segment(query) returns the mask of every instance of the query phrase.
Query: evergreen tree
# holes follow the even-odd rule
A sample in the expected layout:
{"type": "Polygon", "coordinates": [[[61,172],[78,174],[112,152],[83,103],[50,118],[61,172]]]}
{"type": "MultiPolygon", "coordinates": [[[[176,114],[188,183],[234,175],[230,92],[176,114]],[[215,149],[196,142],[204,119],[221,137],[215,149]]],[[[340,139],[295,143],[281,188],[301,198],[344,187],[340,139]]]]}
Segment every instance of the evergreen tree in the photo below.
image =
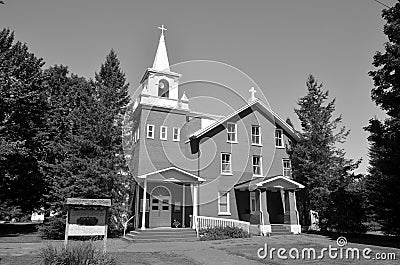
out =
{"type": "Polygon", "coordinates": [[[133,181],[129,176],[129,171],[125,159],[122,140],[123,118],[127,106],[129,102],[128,89],[129,84],[127,84],[125,76],[120,67],[120,63],[113,49],[107,56],[105,62],[101,65],[99,73],[95,73],[95,83],[98,101],[99,101],[99,110],[102,116],[102,120],[99,120],[99,143],[103,152],[106,166],[105,169],[113,182],[112,189],[113,206],[111,210],[112,217],[110,226],[116,230],[122,229],[122,225],[128,210],[129,192],[132,188],[133,181]]]}
{"type": "Polygon", "coordinates": [[[369,153],[370,161],[369,175],[366,178],[366,185],[370,215],[381,224],[383,231],[388,234],[400,235],[400,201],[399,199],[400,189],[400,83],[400,4],[398,1],[392,8],[384,9],[381,16],[387,21],[384,27],[384,32],[388,38],[388,42],[385,43],[385,53],[378,52],[374,55],[373,64],[377,69],[368,73],[373,78],[374,86],[371,93],[373,101],[387,114],[387,118],[383,122],[375,118],[369,121],[369,125],[365,129],[371,134],[368,138],[371,145],[369,153]]]}
{"type": "Polygon", "coordinates": [[[48,178],[51,188],[47,195],[50,210],[62,213],[63,205],[67,197],[98,198],[112,198],[112,205],[109,228],[112,235],[122,231],[127,199],[130,189],[130,180],[122,148],[122,121],[125,107],[129,99],[125,77],[119,66],[119,62],[114,51],[111,50],[94,81],[89,81],[84,78],[69,74],[67,67],[57,66],[47,69],[49,101],[51,108],[49,112],[48,125],[49,140],[45,146],[48,153],[48,178]]]}
{"type": "Polygon", "coordinates": [[[43,83],[44,77],[42,71],[43,61],[28,51],[27,45],[20,42],[14,42],[14,33],[7,29],[3,29],[0,33],[0,177],[0,202],[1,206],[0,215],[5,214],[11,207],[23,213],[27,213],[41,205],[43,193],[46,187],[42,173],[42,165],[43,153],[41,148],[43,139],[41,133],[44,126],[47,107],[43,83]]]}
{"type": "Polygon", "coordinates": [[[348,230],[357,229],[357,225],[361,224],[362,215],[352,219],[349,223],[342,223],[341,219],[345,211],[349,211],[349,208],[344,209],[340,204],[352,194],[352,185],[355,185],[355,176],[349,173],[359,164],[345,158],[345,152],[336,146],[337,143],[343,143],[349,132],[342,126],[337,133],[335,131],[342,120],[341,116],[334,118],[332,117],[335,110],[335,100],[328,102],[328,91],[324,92],[322,89],[322,84],[318,84],[314,77],[310,75],[306,83],[308,94],[298,100],[299,109],[294,109],[300,121],[302,127],[301,140],[293,146],[290,152],[293,166],[293,175],[295,179],[307,187],[299,194],[299,204],[300,212],[303,224],[309,224],[309,210],[314,210],[318,211],[320,219],[320,227],[323,229],[333,228],[337,230],[348,230]]]}

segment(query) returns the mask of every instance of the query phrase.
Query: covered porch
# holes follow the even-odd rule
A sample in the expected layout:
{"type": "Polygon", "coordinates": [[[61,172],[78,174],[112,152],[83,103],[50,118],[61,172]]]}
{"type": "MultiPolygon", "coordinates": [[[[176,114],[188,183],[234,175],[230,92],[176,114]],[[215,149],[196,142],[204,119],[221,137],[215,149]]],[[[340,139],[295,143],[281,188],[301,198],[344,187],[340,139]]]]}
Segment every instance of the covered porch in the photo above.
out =
{"type": "Polygon", "coordinates": [[[182,227],[180,228],[190,227],[190,217],[198,216],[198,192],[199,184],[205,180],[193,174],[175,167],[168,168],[141,175],[136,178],[138,183],[135,193],[136,194],[135,203],[135,219],[136,227],[142,230],[147,228],[168,227],[182,227]]]}
{"type": "Polygon", "coordinates": [[[285,226],[289,228],[290,232],[297,234],[301,233],[301,227],[299,223],[299,220],[296,201],[296,191],[303,188],[303,185],[287,177],[281,176],[276,176],[271,178],[258,180],[254,180],[235,186],[235,191],[238,209],[239,219],[243,221],[247,221],[254,225],[258,225],[263,234],[272,232],[274,226],[285,226]]]}

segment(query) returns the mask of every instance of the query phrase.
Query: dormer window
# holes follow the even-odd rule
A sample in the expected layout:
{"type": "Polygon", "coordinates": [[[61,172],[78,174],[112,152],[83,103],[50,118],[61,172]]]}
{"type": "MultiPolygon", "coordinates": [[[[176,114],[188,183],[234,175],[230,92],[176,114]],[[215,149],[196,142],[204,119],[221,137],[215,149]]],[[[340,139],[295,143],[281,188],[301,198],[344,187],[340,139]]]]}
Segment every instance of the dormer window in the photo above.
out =
{"type": "Polygon", "coordinates": [[[158,96],[161,97],[169,98],[169,83],[166,79],[162,79],[159,81],[158,88],[158,96]]]}

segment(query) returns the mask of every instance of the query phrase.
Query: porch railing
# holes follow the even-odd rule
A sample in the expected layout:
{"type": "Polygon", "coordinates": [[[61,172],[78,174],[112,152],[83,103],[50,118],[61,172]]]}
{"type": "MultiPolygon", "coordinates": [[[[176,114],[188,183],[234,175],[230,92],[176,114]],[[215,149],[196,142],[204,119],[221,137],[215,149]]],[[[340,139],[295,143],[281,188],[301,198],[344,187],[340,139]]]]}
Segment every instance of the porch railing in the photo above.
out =
{"type": "Polygon", "coordinates": [[[250,222],[241,221],[233,219],[220,218],[212,217],[200,216],[196,216],[194,219],[197,237],[199,237],[199,231],[200,229],[204,229],[218,227],[237,227],[241,228],[249,233],[250,233],[250,222]]]}

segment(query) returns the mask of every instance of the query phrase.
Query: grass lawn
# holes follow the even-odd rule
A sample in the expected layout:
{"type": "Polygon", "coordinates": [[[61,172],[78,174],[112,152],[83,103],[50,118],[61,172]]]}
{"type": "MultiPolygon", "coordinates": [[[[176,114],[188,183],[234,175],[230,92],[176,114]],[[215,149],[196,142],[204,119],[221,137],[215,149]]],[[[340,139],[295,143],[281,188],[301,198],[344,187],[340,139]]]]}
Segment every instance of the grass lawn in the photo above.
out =
{"type": "Polygon", "coordinates": [[[1,265],[5,264],[10,265],[20,265],[22,264],[27,265],[31,265],[38,264],[39,263],[38,259],[34,256],[29,255],[25,255],[23,256],[0,256],[0,263],[1,265]]]}

